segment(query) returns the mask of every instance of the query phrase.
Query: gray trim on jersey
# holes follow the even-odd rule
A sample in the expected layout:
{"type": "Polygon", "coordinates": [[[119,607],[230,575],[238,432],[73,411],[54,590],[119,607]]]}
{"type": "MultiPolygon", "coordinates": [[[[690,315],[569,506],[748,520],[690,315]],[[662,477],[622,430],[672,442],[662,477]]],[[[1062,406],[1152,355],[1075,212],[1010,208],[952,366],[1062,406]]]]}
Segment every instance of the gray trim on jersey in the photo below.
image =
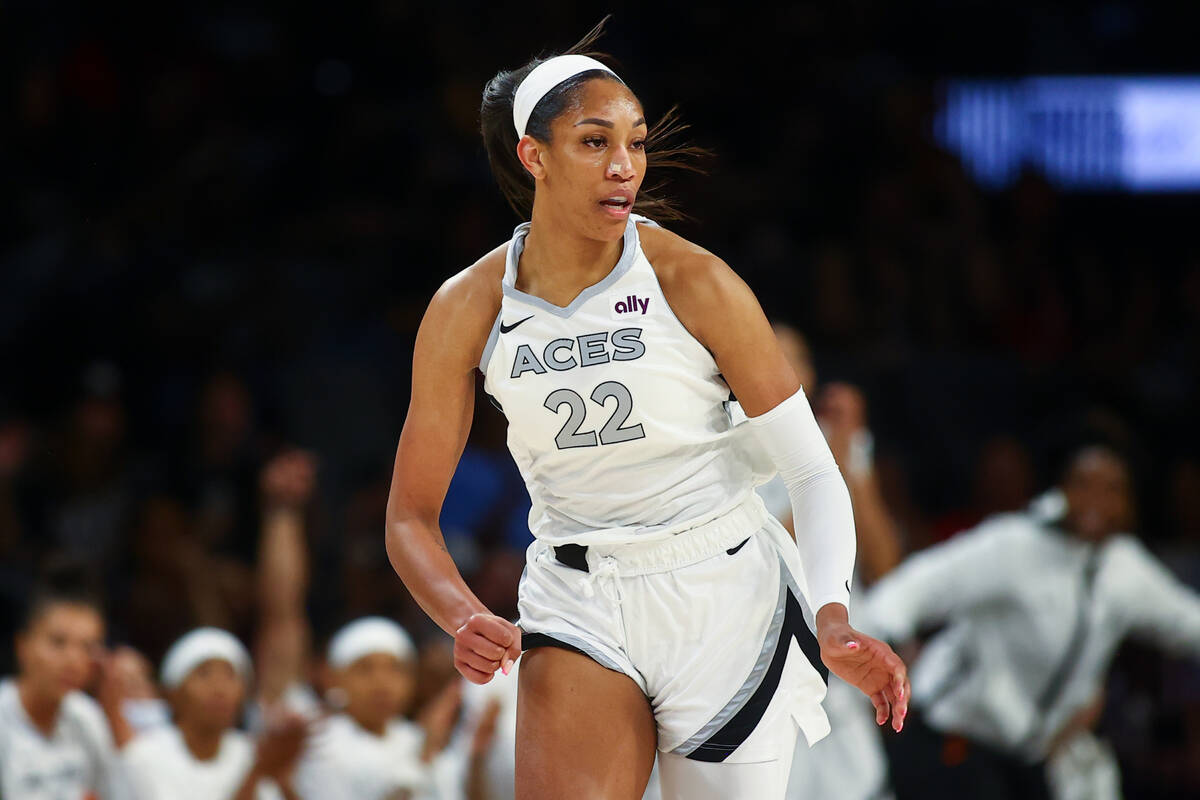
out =
{"type": "Polygon", "coordinates": [[[609,669],[623,674],[627,674],[626,670],[610,658],[599,651],[590,643],[586,640],[568,633],[552,631],[525,631],[531,634],[538,633],[576,648],[580,651],[587,654],[594,661],[609,669]]]}
{"type": "MultiPolygon", "coordinates": [[[[667,312],[684,333],[687,336],[697,343],[707,352],[711,355],[711,351],[697,339],[678,317],[671,306],[661,285],[658,281],[657,274],[655,271],[655,282],[662,297],[664,306],[667,312]]],[[[644,224],[665,230],[655,221],[646,217],[638,215],[631,215],[631,218],[635,218],[637,223],[644,224]]],[[[808,612],[808,607],[806,603],[802,602],[801,604],[807,616],[808,612]]]]}
{"type": "Polygon", "coordinates": [[[485,345],[480,361],[479,368],[480,372],[486,376],[487,367],[498,339],[503,309],[498,312],[485,345]]]}
{"type": "Polygon", "coordinates": [[[624,233],[622,255],[610,273],[598,282],[582,290],[568,306],[564,307],[557,306],[543,299],[523,292],[515,288],[515,282],[520,255],[524,248],[525,239],[531,223],[523,223],[516,228],[507,252],[505,273],[502,285],[504,295],[562,318],[570,317],[576,310],[593,297],[609,288],[632,268],[638,248],[638,238],[637,227],[631,216],[624,233]]]}
{"type": "Polygon", "coordinates": [[[688,757],[702,744],[710,738],[735,716],[750,699],[761,683],[770,665],[779,642],[786,613],[788,590],[792,592],[806,611],[807,605],[781,555],[779,561],[781,575],[776,609],[773,614],[757,660],[744,683],[734,694],[725,707],[691,737],[670,752],[688,757]]]}

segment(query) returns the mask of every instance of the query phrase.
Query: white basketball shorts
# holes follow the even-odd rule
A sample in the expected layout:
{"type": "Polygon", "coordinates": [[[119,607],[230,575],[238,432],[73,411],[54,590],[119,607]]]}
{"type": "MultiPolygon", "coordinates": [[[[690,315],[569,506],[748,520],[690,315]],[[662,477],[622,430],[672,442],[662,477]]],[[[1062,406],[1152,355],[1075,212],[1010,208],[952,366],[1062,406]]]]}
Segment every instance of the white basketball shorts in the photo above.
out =
{"type": "Polygon", "coordinates": [[[656,719],[659,750],[699,762],[746,763],[790,759],[798,725],[811,745],[830,732],[821,704],[826,688],[795,544],[781,524],[767,513],[757,495],[750,491],[745,501],[723,515],[653,543],[552,547],[536,541],[530,546],[519,592],[519,624],[523,632],[523,649],[551,645],[576,651],[631,678],[648,697],[656,719]]]}

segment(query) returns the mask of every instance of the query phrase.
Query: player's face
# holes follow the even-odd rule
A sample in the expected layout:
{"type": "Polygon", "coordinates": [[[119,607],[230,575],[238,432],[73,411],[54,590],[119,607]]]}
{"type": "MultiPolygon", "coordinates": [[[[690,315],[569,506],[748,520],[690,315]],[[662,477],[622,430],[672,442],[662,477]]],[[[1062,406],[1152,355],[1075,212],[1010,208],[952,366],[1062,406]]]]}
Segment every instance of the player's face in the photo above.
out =
{"type": "Polygon", "coordinates": [[[1111,534],[1132,527],[1133,507],[1130,479],[1125,465],[1110,453],[1101,449],[1089,449],[1077,456],[1067,474],[1062,486],[1067,502],[1066,527],[1082,538],[1091,541],[1099,541],[1111,534]]]}
{"type": "Polygon", "coordinates": [[[71,604],[57,604],[51,606],[35,620],[27,631],[19,635],[17,642],[17,654],[23,679],[28,680],[38,693],[46,697],[61,698],[71,691],[81,689],[91,681],[102,647],[104,631],[100,615],[90,607],[71,604]]]}
{"type": "Polygon", "coordinates": [[[181,724],[194,724],[208,730],[224,730],[234,726],[244,697],[245,689],[244,683],[232,664],[222,659],[209,659],[198,666],[189,674],[174,692],[171,699],[177,721],[181,724]]]}
{"type": "Polygon", "coordinates": [[[621,237],[646,171],[645,141],[648,131],[640,103],[624,85],[610,79],[592,79],[582,86],[574,103],[551,124],[551,144],[541,157],[546,173],[540,189],[552,193],[554,206],[570,211],[572,219],[582,220],[586,234],[593,238],[615,240],[621,237]]]}
{"type": "Polygon", "coordinates": [[[334,684],[346,692],[346,713],[368,729],[377,729],[383,726],[388,720],[405,712],[411,702],[416,684],[415,664],[384,653],[374,653],[361,657],[343,669],[336,671],[334,684]]]}

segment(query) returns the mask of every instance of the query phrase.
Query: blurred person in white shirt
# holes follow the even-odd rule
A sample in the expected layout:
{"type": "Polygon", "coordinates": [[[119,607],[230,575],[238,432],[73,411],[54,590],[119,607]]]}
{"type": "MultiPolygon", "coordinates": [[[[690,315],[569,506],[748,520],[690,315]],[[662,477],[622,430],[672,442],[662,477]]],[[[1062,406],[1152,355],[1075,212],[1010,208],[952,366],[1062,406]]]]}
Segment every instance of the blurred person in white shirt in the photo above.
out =
{"type": "Polygon", "coordinates": [[[297,792],[305,800],[386,800],[434,798],[440,795],[435,762],[448,742],[458,712],[460,697],[457,681],[446,688],[427,705],[418,724],[403,717],[413,702],[416,686],[416,649],[406,631],[393,621],[380,617],[366,617],[347,624],[330,641],[326,660],[330,673],[328,699],[343,710],[323,720],[295,774],[297,792]]]}
{"type": "Polygon", "coordinates": [[[1200,656],[1200,596],[1183,585],[1132,535],[1135,505],[1128,463],[1107,446],[1088,445],[1072,454],[1057,491],[1038,499],[1028,512],[998,515],[947,542],[916,554],[879,582],[867,596],[865,627],[897,643],[913,640],[923,630],[939,625],[913,666],[913,712],[905,741],[888,742],[894,785],[899,799],[970,796],[978,798],[1084,798],[1102,800],[1121,796],[1112,753],[1089,731],[1100,714],[1104,681],[1118,645],[1130,634],[1150,639],[1165,647],[1200,656]]]}
{"type": "Polygon", "coordinates": [[[59,800],[63,798],[94,798],[98,800],[125,800],[129,795],[106,716],[99,705],[80,690],[91,682],[103,651],[104,622],[95,602],[85,595],[51,588],[39,591],[32,600],[25,621],[15,640],[19,675],[0,681],[0,796],[8,800],[59,800]]]}
{"type": "Polygon", "coordinates": [[[293,800],[290,774],[303,746],[306,729],[303,720],[289,715],[269,722],[257,741],[236,728],[251,676],[250,658],[244,647],[231,633],[213,628],[200,628],[185,635],[170,648],[162,663],[161,678],[173,715],[173,723],[138,733],[124,749],[124,760],[138,800],[293,800]]]}
{"type": "Polygon", "coordinates": [[[265,465],[260,475],[263,516],[257,572],[258,598],[258,632],[255,648],[259,690],[251,711],[255,727],[270,707],[283,706],[318,722],[292,780],[298,796],[307,800],[330,800],[436,796],[440,780],[438,756],[453,726],[459,703],[457,688],[431,699],[417,724],[402,717],[412,707],[416,688],[416,654],[408,634],[391,620],[368,617],[346,626],[331,640],[324,669],[311,654],[312,631],[304,610],[310,575],[310,555],[306,537],[306,512],[317,488],[317,461],[309,452],[286,448],[265,465]],[[323,703],[313,684],[330,689],[323,703]]]}

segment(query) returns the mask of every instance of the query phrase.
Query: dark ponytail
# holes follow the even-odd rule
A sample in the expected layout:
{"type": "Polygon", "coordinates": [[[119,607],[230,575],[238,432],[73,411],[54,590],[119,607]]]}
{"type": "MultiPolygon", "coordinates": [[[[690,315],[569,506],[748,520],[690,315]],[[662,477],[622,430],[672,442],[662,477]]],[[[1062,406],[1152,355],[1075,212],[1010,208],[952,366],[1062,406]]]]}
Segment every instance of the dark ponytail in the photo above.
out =
{"type": "MultiPolygon", "coordinates": [[[[484,88],[481,109],[481,131],[492,171],[502,193],[510,205],[522,219],[528,219],[532,212],[536,183],[515,154],[518,138],[512,122],[513,104],[517,87],[536,66],[558,53],[533,59],[516,70],[498,72],[484,88]]],[[[669,168],[704,172],[695,162],[711,153],[704,149],[679,140],[689,126],[681,122],[677,107],[673,107],[649,129],[645,144],[648,171],[669,168]]],[[[539,101],[533,110],[526,126],[526,133],[541,141],[550,142],[550,124],[576,100],[577,91],[588,81],[596,78],[615,79],[612,74],[599,70],[592,70],[577,75],[557,86],[539,101]]],[[[634,210],[656,221],[687,219],[686,215],[660,193],[667,181],[660,181],[639,191],[634,210]]],[[[605,63],[613,61],[609,55],[591,50],[604,31],[610,15],[604,18],[579,41],[562,53],[586,55],[605,63]]]]}

